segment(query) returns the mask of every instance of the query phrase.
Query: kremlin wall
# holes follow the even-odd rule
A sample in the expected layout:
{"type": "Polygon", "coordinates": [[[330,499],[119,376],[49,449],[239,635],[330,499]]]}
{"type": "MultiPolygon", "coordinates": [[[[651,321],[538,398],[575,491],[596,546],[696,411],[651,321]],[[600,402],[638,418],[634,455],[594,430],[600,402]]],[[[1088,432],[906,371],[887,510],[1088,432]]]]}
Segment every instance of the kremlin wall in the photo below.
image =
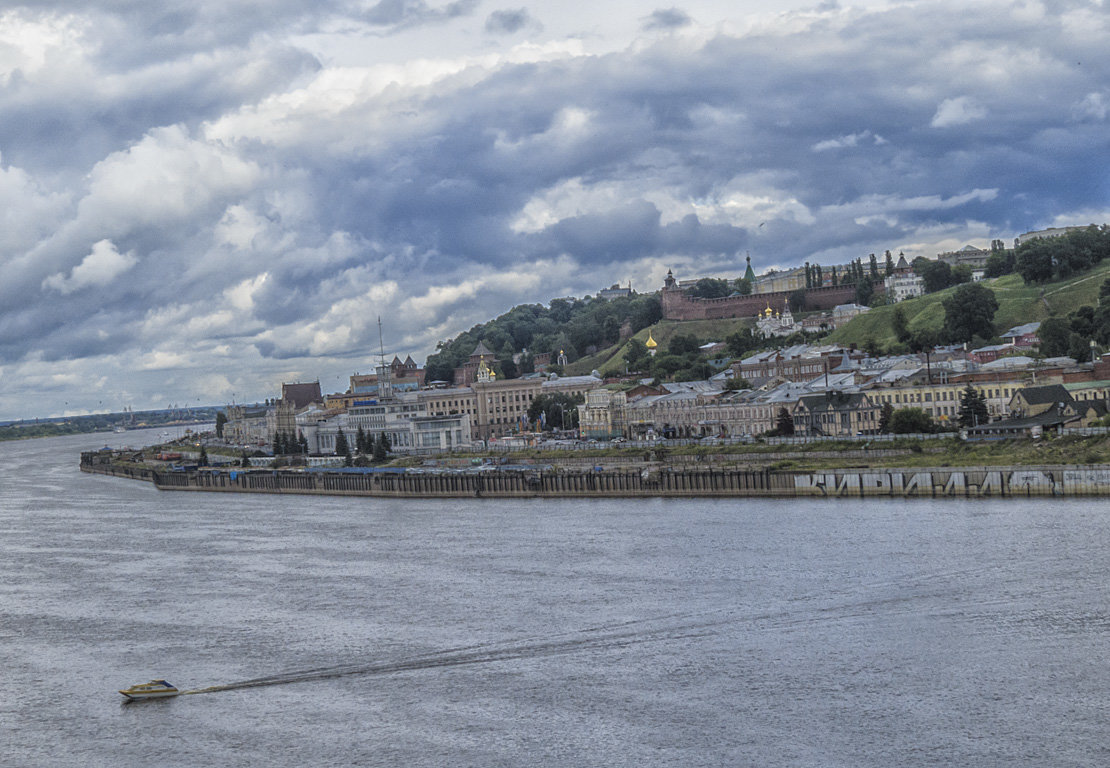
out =
{"type": "MultiPolygon", "coordinates": [[[[690,320],[724,319],[743,317],[757,317],[766,307],[781,308],[794,291],[779,291],[746,295],[735,295],[721,298],[707,299],[690,297],[678,284],[669,271],[661,295],[662,314],[664,319],[685,321],[690,320]]],[[[806,298],[804,311],[830,310],[839,305],[854,302],[856,294],[855,284],[844,285],[817,287],[804,289],[806,298]]],[[[877,292],[882,290],[882,283],[875,286],[877,292]]]]}

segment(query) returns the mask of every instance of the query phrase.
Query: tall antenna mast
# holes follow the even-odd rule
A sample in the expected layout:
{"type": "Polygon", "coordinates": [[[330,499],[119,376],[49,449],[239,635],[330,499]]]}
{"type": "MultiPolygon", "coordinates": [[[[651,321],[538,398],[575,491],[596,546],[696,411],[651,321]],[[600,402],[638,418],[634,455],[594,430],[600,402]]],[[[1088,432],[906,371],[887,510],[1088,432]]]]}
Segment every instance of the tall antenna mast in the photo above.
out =
{"type": "Polygon", "coordinates": [[[384,345],[382,333],[382,325],[381,318],[382,317],[378,316],[379,341],[380,349],[380,362],[383,367],[385,364],[384,349],[384,345]]]}
{"type": "Polygon", "coordinates": [[[380,364],[378,370],[378,394],[380,398],[387,399],[392,397],[391,371],[387,366],[385,361],[381,317],[378,316],[379,339],[380,353],[380,364]]]}

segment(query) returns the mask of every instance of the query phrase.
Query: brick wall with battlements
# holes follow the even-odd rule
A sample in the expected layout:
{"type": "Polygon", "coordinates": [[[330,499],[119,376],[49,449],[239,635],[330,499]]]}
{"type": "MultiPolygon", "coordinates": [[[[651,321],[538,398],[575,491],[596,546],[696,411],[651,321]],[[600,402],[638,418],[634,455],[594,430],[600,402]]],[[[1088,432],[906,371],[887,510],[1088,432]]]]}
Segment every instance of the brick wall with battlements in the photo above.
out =
{"type": "MultiPolygon", "coordinates": [[[[665,286],[661,293],[662,314],[665,319],[684,320],[724,319],[742,317],[754,317],[769,306],[776,311],[780,311],[793,291],[785,291],[710,299],[692,298],[676,286],[665,286]]],[[[854,285],[807,288],[805,311],[828,310],[838,305],[850,303],[855,300],[856,293],[854,285]]]]}

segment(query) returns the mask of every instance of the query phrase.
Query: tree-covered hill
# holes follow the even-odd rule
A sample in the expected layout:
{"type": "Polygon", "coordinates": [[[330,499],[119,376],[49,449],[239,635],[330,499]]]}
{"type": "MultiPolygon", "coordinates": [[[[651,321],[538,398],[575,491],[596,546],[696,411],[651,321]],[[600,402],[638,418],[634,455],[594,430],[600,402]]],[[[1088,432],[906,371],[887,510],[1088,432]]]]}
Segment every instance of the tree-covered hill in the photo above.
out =
{"type": "Polygon", "coordinates": [[[451,381],[454,369],[465,363],[479,342],[483,342],[496,356],[504,376],[511,378],[532,371],[532,357],[537,354],[564,352],[572,362],[619,342],[623,334],[630,335],[657,322],[662,317],[658,294],[635,295],[608,300],[595,298],[556,298],[547,306],[536,304],[521,305],[488,322],[477,325],[448,341],[437,344],[437,352],[428,357],[426,363],[426,381],[451,381]],[[526,350],[517,368],[511,358],[526,350]]]}

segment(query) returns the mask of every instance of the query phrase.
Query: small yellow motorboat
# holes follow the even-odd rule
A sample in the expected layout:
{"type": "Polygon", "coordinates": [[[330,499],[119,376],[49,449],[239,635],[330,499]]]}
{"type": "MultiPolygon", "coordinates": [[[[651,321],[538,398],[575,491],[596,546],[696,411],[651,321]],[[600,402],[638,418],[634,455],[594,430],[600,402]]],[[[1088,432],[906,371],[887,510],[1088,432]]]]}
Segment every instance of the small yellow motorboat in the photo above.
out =
{"type": "Polygon", "coordinates": [[[119,691],[124,696],[129,700],[135,700],[168,697],[179,695],[179,691],[176,687],[164,680],[153,680],[148,683],[135,685],[119,691]]]}

